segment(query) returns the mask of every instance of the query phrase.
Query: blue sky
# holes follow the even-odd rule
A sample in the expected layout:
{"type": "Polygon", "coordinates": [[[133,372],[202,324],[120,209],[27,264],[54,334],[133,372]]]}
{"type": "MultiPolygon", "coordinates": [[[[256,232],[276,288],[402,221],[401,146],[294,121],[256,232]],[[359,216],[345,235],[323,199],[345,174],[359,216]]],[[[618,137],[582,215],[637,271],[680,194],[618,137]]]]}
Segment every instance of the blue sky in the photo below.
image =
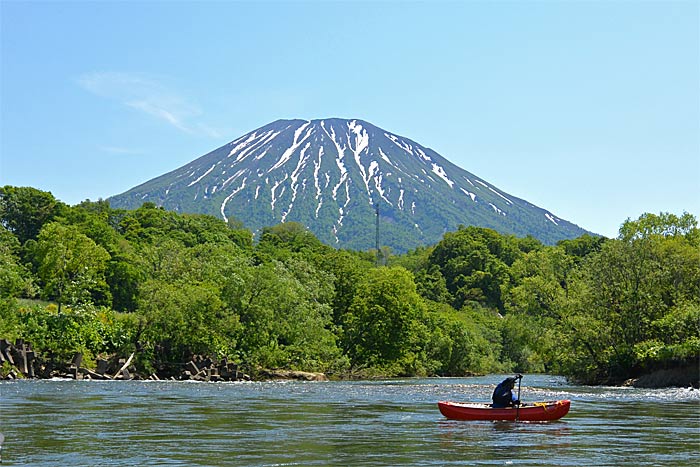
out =
{"type": "Polygon", "coordinates": [[[700,213],[700,7],[697,1],[377,2],[192,2],[170,1],[140,2],[37,2],[0,0],[0,185],[32,186],[47,191],[68,204],[107,198],[174,169],[254,129],[281,118],[358,118],[419,142],[508,193],[527,200],[593,232],[615,237],[621,222],[647,212],[700,213]]]}

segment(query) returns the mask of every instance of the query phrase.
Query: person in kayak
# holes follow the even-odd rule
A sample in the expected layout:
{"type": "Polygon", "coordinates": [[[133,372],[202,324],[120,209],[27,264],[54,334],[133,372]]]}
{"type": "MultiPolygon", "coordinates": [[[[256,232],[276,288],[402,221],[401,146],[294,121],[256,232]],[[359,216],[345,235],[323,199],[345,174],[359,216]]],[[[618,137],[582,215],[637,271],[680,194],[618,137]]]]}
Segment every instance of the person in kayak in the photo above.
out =
{"type": "Polygon", "coordinates": [[[523,377],[519,375],[515,377],[508,377],[497,386],[494,391],[492,397],[493,404],[492,405],[493,408],[498,408],[515,407],[521,404],[520,402],[512,391],[514,387],[516,380],[523,377]]]}

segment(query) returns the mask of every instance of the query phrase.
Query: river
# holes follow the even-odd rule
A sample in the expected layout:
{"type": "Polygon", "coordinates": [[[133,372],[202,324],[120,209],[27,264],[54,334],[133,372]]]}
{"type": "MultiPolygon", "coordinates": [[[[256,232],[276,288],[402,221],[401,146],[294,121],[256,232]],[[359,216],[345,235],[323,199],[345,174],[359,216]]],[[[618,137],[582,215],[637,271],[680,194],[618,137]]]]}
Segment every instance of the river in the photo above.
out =
{"type": "Polygon", "coordinates": [[[436,466],[453,465],[596,465],[674,466],[700,465],[700,391],[679,388],[654,390],[570,385],[564,378],[544,375],[525,375],[521,391],[522,401],[571,399],[571,412],[558,422],[536,423],[447,421],[436,407],[437,400],[486,401],[503,374],[484,377],[411,379],[353,382],[254,382],[236,383],[59,381],[33,380],[0,382],[0,431],[5,439],[2,449],[2,466],[227,466],[348,465],[383,466],[414,465],[436,466]]]}

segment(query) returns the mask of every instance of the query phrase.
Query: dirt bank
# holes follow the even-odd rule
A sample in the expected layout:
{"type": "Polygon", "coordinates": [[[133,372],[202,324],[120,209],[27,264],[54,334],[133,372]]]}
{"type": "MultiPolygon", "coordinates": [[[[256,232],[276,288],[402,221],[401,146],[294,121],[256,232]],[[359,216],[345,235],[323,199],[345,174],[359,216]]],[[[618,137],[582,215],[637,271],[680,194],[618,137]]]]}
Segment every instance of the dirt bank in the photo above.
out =
{"type": "Polygon", "coordinates": [[[688,387],[693,387],[700,390],[700,363],[678,368],[657,370],[651,373],[629,381],[628,385],[638,388],[688,387]]]}

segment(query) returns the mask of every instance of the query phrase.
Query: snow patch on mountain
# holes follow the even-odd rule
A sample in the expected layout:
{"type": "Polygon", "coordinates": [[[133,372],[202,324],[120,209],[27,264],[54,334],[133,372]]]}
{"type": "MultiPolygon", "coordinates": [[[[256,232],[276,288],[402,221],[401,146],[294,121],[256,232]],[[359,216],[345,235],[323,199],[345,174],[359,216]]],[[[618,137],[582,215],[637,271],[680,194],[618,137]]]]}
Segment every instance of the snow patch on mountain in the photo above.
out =
{"type": "MultiPolygon", "coordinates": [[[[237,163],[245,159],[249,154],[253,154],[255,151],[264,146],[274,139],[280,132],[276,132],[271,130],[266,133],[259,138],[254,143],[249,145],[242,150],[237,156],[235,160],[237,163]]],[[[260,157],[264,156],[265,152],[264,151],[260,157]]]]}
{"type": "Polygon", "coordinates": [[[442,167],[435,163],[433,163],[432,166],[432,171],[442,179],[453,189],[454,183],[452,180],[451,181],[442,167]]]}
{"type": "Polygon", "coordinates": [[[460,190],[470,197],[472,201],[476,202],[476,195],[473,193],[465,189],[460,187],[460,190]]]}
{"type": "Polygon", "coordinates": [[[487,184],[482,181],[478,180],[475,181],[503,199],[509,204],[513,205],[513,202],[508,198],[487,184]]]}
{"type": "Polygon", "coordinates": [[[348,123],[349,130],[354,136],[354,141],[351,140],[351,134],[348,132],[348,146],[353,153],[354,159],[359,170],[369,198],[370,205],[373,205],[372,193],[369,184],[369,182],[372,176],[372,168],[373,164],[377,164],[376,161],[372,161],[368,169],[362,164],[361,153],[367,149],[369,144],[369,134],[354,120],[348,123]]]}
{"type": "Polygon", "coordinates": [[[231,199],[239,192],[245,188],[247,178],[244,178],[242,182],[241,186],[240,186],[234,190],[225,198],[220,207],[220,212],[224,221],[224,222],[228,222],[228,218],[225,214],[225,210],[226,206],[231,199]]]}
{"type": "Polygon", "coordinates": [[[287,210],[283,214],[281,218],[281,222],[284,223],[288,215],[291,211],[296,200],[297,195],[299,186],[298,181],[300,174],[306,163],[307,158],[305,154],[310,147],[312,143],[308,142],[301,151],[297,165],[294,170],[290,176],[291,182],[292,198],[287,210]]]}
{"type": "Polygon", "coordinates": [[[557,221],[560,220],[548,213],[545,213],[545,217],[554,224],[558,226],[559,225],[557,221]]]}
{"type": "Polygon", "coordinates": [[[411,145],[395,135],[388,133],[384,133],[385,136],[400,148],[414,156],[415,156],[411,145]]]}
{"type": "Polygon", "coordinates": [[[494,210],[495,212],[504,216],[506,216],[506,213],[492,203],[488,203],[494,210]]]}
{"type": "Polygon", "coordinates": [[[424,151],[419,148],[416,148],[416,153],[417,151],[421,158],[428,162],[431,162],[432,160],[424,151]]]}
{"type": "MultiPolygon", "coordinates": [[[[274,214],[275,206],[275,205],[277,201],[276,192],[277,188],[281,186],[288,178],[288,174],[285,174],[285,176],[282,180],[276,181],[272,188],[271,189],[271,210],[274,214]]],[[[280,197],[284,192],[286,187],[282,186],[282,189],[280,193],[280,197]]]]}
{"type": "Polygon", "coordinates": [[[193,185],[198,183],[200,181],[210,173],[211,173],[214,168],[215,168],[216,164],[214,164],[203,174],[195,180],[191,182],[188,186],[189,187],[193,185]]]}
{"type": "MultiPolygon", "coordinates": [[[[239,150],[244,148],[251,142],[255,140],[257,136],[257,132],[252,132],[245,141],[235,146],[229,153],[227,157],[229,158],[236,154],[239,150]]],[[[245,137],[245,134],[244,136],[229,144],[233,145],[245,137]]]]}
{"type": "Polygon", "coordinates": [[[310,129],[300,141],[299,137],[304,130],[308,128],[311,122],[305,122],[295,131],[293,144],[284,152],[276,164],[271,167],[268,171],[268,173],[283,166],[290,158],[291,156],[302,143],[313,133],[310,129]]]}
{"type": "Polygon", "coordinates": [[[381,158],[385,161],[390,165],[393,165],[392,161],[390,159],[384,152],[380,146],[378,149],[381,158]]]}
{"type": "MultiPolygon", "coordinates": [[[[316,209],[314,214],[316,219],[318,218],[319,212],[323,203],[322,194],[323,193],[319,177],[319,173],[321,166],[323,154],[324,150],[322,146],[319,147],[318,156],[317,160],[313,161],[314,167],[313,176],[314,174],[314,186],[316,190],[316,194],[315,199],[318,201],[316,209]]],[[[328,177],[328,173],[324,174],[328,177]]]]}

